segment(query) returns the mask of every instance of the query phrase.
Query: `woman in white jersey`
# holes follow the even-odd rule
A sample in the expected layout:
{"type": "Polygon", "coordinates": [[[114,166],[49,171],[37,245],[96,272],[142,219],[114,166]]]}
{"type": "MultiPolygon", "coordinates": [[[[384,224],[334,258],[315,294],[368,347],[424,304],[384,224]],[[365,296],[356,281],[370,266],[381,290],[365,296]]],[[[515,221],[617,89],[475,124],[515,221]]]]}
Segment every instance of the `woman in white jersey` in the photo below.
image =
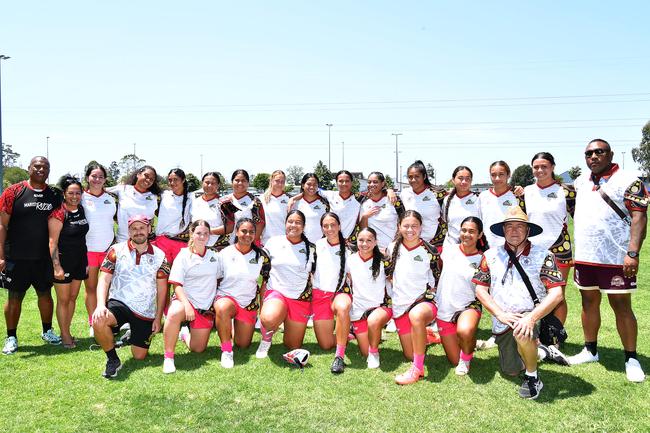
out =
{"type": "Polygon", "coordinates": [[[202,177],[202,192],[194,197],[191,208],[191,220],[196,221],[200,219],[204,220],[210,224],[210,238],[208,242],[208,247],[214,246],[221,235],[225,233],[224,223],[222,219],[219,194],[220,180],[220,174],[217,172],[207,172],[202,177]]]}
{"type": "Polygon", "coordinates": [[[323,233],[320,224],[320,220],[323,214],[330,211],[330,206],[328,200],[321,195],[319,191],[319,180],[316,174],[312,173],[306,173],[302,178],[300,183],[301,187],[301,195],[296,197],[290,202],[289,209],[294,209],[299,210],[304,214],[306,219],[304,231],[307,238],[312,244],[323,237],[323,233]]]}
{"type": "Polygon", "coordinates": [[[248,191],[250,181],[250,177],[247,171],[243,169],[238,169],[233,172],[231,178],[233,193],[225,196],[221,201],[221,210],[224,221],[226,234],[220,238],[217,244],[218,250],[234,243],[234,227],[238,220],[242,218],[250,218],[256,223],[256,237],[255,241],[259,243],[261,235],[264,229],[265,221],[264,209],[260,200],[248,191]]]}
{"type": "Polygon", "coordinates": [[[152,166],[146,165],[133,172],[123,184],[107,188],[107,191],[116,195],[118,199],[117,221],[118,225],[117,236],[117,242],[125,242],[128,238],[128,221],[131,217],[139,215],[145,215],[151,222],[154,219],[156,210],[158,209],[158,199],[161,193],[161,189],[158,183],[156,170],[152,166]]]}
{"type": "Polygon", "coordinates": [[[358,251],[350,256],[346,263],[346,271],[352,295],[352,306],[350,312],[350,318],[359,349],[362,355],[367,357],[367,367],[371,369],[380,368],[379,346],[383,327],[388,323],[392,316],[391,302],[386,290],[386,276],[384,264],[384,256],[378,248],[376,231],[368,226],[359,231],[357,238],[358,251]]]}
{"type": "Polygon", "coordinates": [[[476,300],[475,289],[471,281],[481,261],[486,245],[482,221],[478,218],[471,216],[461,222],[460,235],[461,244],[451,246],[443,250],[441,256],[443,266],[436,292],[436,304],[438,309],[436,321],[446,355],[449,361],[456,366],[455,371],[457,375],[466,375],[469,371],[470,363],[473,357],[476,344],[476,334],[481,316],[482,310],[480,303],[476,300]]]}
{"type": "Polygon", "coordinates": [[[380,250],[385,251],[389,244],[393,239],[397,231],[397,225],[398,219],[404,212],[404,207],[400,197],[398,196],[395,202],[391,203],[385,188],[385,179],[383,173],[374,171],[368,177],[368,191],[361,204],[360,218],[359,227],[372,227],[377,233],[377,240],[380,250]]]}
{"type": "Polygon", "coordinates": [[[444,239],[443,248],[460,243],[459,235],[460,233],[460,223],[468,216],[474,216],[481,218],[480,204],[478,194],[471,189],[473,174],[470,168],[465,166],[457,166],[453,172],[452,177],[453,188],[449,195],[444,198],[442,216],[446,229],[446,234],[444,239]]]}
{"type": "Polygon", "coordinates": [[[335,358],[331,367],[332,374],[341,374],[344,370],[343,360],[350,328],[350,319],[349,315],[351,304],[350,291],[345,282],[345,271],[346,261],[349,251],[346,247],[346,242],[341,231],[341,224],[338,216],[332,212],[327,212],[321,218],[320,224],[325,237],[318,240],[315,245],[316,256],[318,257],[317,265],[314,274],[311,308],[313,316],[314,330],[318,344],[323,349],[328,350],[336,346],[335,358]],[[334,318],[336,314],[336,336],[334,335],[335,327],[334,318]]]}
{"type": "MultiPolygon", "coordinates": [[[[524,193],[525,211],[529,217],[529,221],[543,227],[543,233],[530,239],[532,243],[547,248],[554,253],[558,267],[562,275],[563,281],[567,281],[569,270],[573,266],[572,247],[567,225],[569,215],[573,216],[575,205],[575,189],[571,186],[563,184],[557,181],[554,172],[555,163],[553,155],[547,152],[539,152],[531,159],[531,166],[537,183],[524,187],[524,193]]],[[[564,323],[567,316],[567,305],[564,297],[554,311],[554,315],[564,323]]],[[[564,293],[566,285],[562,287],[564,293]]]]}
{"type": "Polygon", "coordinates": [[[163,329],[164,347],[164,354],[163,373],[172,373],[176,371],[174,360],[174,353],[182,322],[189,321],[190,334],[183,337],[183,341],[192,352],[202,352],[206,349],[214,322],[214,314],[212,308],[216,293],[217,279],[221,277],[223,271],[221,263],[216,252],[207,248],[207,244],[210,234],[210,226],[206,221],[198,220],[189,224],[190,239],[186,248],[181,249],[171,269],[168,282],[175,288],[173,297],[169,307],[163,329]]]}
{"type": "Polygon", "coordinates": [[[89,226],[89,230],[86,236],[88,263],[88,277],[84,280],[85,294],[85,304],[88,315],[89,328],[91,338],[94,334],[92,326],[92,315],[97,305],[97,298],[96,293],[98,281],[99,269],[111,244],[115,240],[114,222],[117,206],[115,197],[104,190],[107,178],[107,171],[101,164],[91,163],[86,167],[85,176],[88,188],[83,192],[81,201],[89,226]]]}
{"type": "Polygon", "coordinates": [[[192,202],[185,173],[181,168],[175,168],[169,171],[167,178],[170,189],[162,192],[157,214],[158,218],[155,232],[156,238],[153,243],[163,251],[169,264],[172,265],[175,258],[181,249],[187,246],[187,241],[188,237],[187,229],[190,223],[192,202]]]}
{"type": "MultiPolygon", "coordinates": [[[[492,225],[503,221],[503,216],[508,208],[514,205],[519,204],[519,200],[508,182],[511,174],[510,166],[504,161],[500,160],[492,163],[489,168],[492,187],[480,193],[479,197],[481,221],[488,227],[492,225]]],[[[504,243],[504,238],[495,235],[488,230],[485,234],[490,247],[495,247],[504,243]]],[[[521,187],[517,187],[522,191],[521,187]]]]}
{"type": "Polygon", "coordinates": [[[276,170],[271,174],[269,185],[261,200],[264,211],[265,221],[265,225],[261,240],[264,245],[271,237],[285,234],[285,221],[289,206],[290,198],[285,192],[286,180],[286,174],[281,170],[276,170]]]}
{"type": "Polygon", "coordinates": [[[258,279],[261,275],[263,284],[268,280],[270,268],[270,261],[268,255],[254,244],[256,227],[252,219],[248,218],[241,218],[235,226],[235,232],[234,245],[228,246],[219,253],[219,258],[222,264],[223,273],[220,281],[214,306],[216,316],[215,321],[221,345],[221,364],[225,369],[234,367],[233,338],[237,347],[246,348],[251,344],[259,307],[259,294],[258,279]]]}
{"type": "Polygon", "coordinates": [[[435,287],[440,273],[440,257],[436,249],[421,239],[422,218],[417,211],[409,210],[400,218],[398,225],[398,234],[387,250],[390,258],[388,274],[391,278],[392,287],[390,293],[394,318],[404,355],[408,359],[413,359],[413,364],[409,370],[395,378],[396,383],[403,385],[414,383],[424,376],[424,362],[427,339],[426,326],[436,319],[437,309],[434,300],[435,287]]]}
{"type": "Polygon", "coordinates": [[[314,245],[308,240],[304,232],[305,222],[305,216],[300,210],[293,210],[288,213],[286,220],[286,234],[282,236],[277,236],[270,239],[265,246],[268,255],[271,261],[271,269],[260,314],[262,339],[256,353],[256,357],[265,358],[271,345],[272,336],[281,324],[284,323],[283,342],[290,349],[299,348],[302,344],[310,312],[310,303],[312,296],[311,273],[315,270],[316,258],[314,245]]]}
{"type": "Polygon", "coordinates": [[[444,189],[437,188],[432,185],[428,176],[425,165],[422,161],[418,160],[408,167],[407,172],[408,181],[411,188],[404,189],[401,193],[401,197],[406,210],[416,210],[423,217],[422,234],[422,239],[433,244],[434,239],[438,233],[439,222],[441,218],[441,208],[443,200],[447,193],[444,189]]]}

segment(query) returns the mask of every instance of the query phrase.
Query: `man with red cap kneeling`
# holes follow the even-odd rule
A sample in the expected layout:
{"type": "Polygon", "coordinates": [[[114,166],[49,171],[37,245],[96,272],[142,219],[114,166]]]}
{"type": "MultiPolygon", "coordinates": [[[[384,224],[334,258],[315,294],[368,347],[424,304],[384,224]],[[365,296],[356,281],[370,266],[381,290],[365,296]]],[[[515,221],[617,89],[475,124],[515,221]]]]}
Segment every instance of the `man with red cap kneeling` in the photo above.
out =
{"type": "Polygon", "coordinates": [[[492,225],[489,229],[496,235],[505,237],[504,245],[491,248],[484,253],[484,257],[473,279],[476,286],[476,296],[493,316],[493,331],[498,346],[501,370],[507,375],[516,376],[524,370],[524,380],[519,391],[519,397],[529,399],[536,399],[543,386],[537,374],[539,321],[553,310],[563,297],[561,287],[564,283],[552,252],[531,243],[527,237],[539,235],[543,229],[539,226],[529,222],[526,215],[518,205],[507,209],[503,222],[492,225]]]}
{"type": "Polygon", "coordinates": [[[115,349],[113,333],[124,324],[129,323],[131,331],[131,348],[133,359],[143,360],[147,355],[152,336],[161,330],[161,321],[167,294],[167,280],[170,269],[163,251],[149,243],[148,239],[151,229],[150,220],[145,215],[137,215],[130,218],[128,222],[129,240],[111,246],[100,269],[101,273],[97,289],[97,307],[93,314],[93,325],[95,338],[107,355],[106,367],[103,376],[107,378],[115,378],[122,365],[115,349]]]}

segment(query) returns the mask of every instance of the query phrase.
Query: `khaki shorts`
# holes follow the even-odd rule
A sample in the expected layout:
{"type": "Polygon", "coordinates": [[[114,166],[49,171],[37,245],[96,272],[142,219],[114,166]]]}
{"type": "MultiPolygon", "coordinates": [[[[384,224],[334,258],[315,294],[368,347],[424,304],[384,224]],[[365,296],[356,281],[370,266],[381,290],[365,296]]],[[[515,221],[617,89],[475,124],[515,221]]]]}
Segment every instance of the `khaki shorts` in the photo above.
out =
{"type": "MultiPolygon", "coordinates": [[[[525,367],[517,348],[517,342],[513,335],[512,328],[504,333],[495,336],[495,341],[498,346],[500,368],[503,373],[513,376],[517,375],[523,371],[525,367]]],[[[539,322],[535,326],[533,333],[533,338],[537,339],[539,335],[539,322]]]]}

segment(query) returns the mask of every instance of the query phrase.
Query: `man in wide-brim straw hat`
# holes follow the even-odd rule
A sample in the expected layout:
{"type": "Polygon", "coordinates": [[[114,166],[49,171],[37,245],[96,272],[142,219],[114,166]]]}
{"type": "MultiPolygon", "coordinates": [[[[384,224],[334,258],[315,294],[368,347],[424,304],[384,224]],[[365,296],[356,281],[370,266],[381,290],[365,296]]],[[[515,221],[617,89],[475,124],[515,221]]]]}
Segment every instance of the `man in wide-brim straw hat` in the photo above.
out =
{"type": "Polygon", "coordinates": [[[486,252],[473,280],[476,285],[476,296],[493,316],[493,329],[499,349],[500,367],[505,374],[515,376],[524,371],[524,380],[519,391],[520,398],[536,399],[543,385],[537,374],[538,345],[537,340],[539,329],[537,322],[555,308],[563,297],[561,287],[564,283],[552,252],[532,244],[527,237],[539,235],[543,231],[541,227],[528,221],[527,216],[519,206],[513,206],[506,211],[503,222],[492,225],[490,229],[494,234],[505,237],[504,245],[491,248],[486,252]],[[540,303],[535,305],[528,289],[514,263],[513,258],[517,260],[528,277],[540,303]]]}

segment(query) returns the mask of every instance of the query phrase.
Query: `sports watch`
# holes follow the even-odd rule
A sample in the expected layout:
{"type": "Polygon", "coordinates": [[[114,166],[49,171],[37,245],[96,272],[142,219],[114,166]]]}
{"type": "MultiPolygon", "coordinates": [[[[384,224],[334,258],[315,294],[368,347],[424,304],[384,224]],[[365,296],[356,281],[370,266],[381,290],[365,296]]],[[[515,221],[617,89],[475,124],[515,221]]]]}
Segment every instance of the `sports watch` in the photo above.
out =
{"type": "Polygon", "coordinates": [[[631,258],[638,258],[639,256],[639,252],[637,251],[627,251],[627,256],[631,258]]]}

